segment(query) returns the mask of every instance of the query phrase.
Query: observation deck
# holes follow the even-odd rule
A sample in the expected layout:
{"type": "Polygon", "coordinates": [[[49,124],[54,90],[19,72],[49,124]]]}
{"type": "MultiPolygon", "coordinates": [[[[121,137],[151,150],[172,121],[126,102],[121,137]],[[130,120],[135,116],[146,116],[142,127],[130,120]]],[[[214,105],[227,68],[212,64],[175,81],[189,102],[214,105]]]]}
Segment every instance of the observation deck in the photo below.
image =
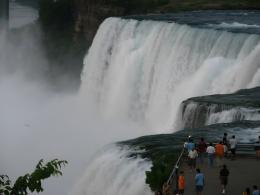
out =
{"type": "MultiPolygon", "coordinates": [[[[226,164],[228,169],[230,173],[228,178],[228,182],[226,190],[226,194],[233,195],[242,195],[242,193],[248,186],[251,190],[253,185],[260,186],[260,160],[255,159],[251,156],[242,155],[238,155],[236,160],[232,160],[224,158],[223,160],[223,164],[226,164]]],[[[200,168],[201,172],[205,175],[205,184],[203,192],[204,195],[220,195],[222,189],[219,177],[220,167],[216,163],[216,159],[215,159],[213,168],[208,168],[208,160],[206,157],[203,164],[197,163],[197,168],[200,168]]],[[[183,170],[186,182],[186,185],[184,195],[192,195],[196,194],[195,189],[195,179],[196,170],[191,171],[186,162],[182,162],[179,170],[183,170]]]]}
{"type": "MultiPolygon", "coordinates": [[[[218,195],[222,194],[222,188],[219,176],[219,173],[221,169],[223,164],[225,164],[229,171],[228,183],[226,189],[226,194],[231,195],[240,195],[248,186],[252,191],[252,186],[256,185],[260,188],[260,160],[256,158],[254,148],[254,144],[238,144],[237,149],[237,154],[235,160],[233,160],[230,158],[224,158],[219,163],[215,157],[213,167],[208,167],[208,159],[209,158],[205,157],[203,163],[200,163],[198,158],[197,161],[196,168],[199,168],[204,175],[205,179],[205,185],[203,191],[203,195],[218,195]]],[[[191,170],[187,162],[187,154],[185,153],[185,149],[183,149],[180,155],[178,160],[173,168],[173,170],[167,182],[172,188],[172,191],[175,191],[176,187],[177,177],[177,173],[180,171],[184,171],[185,183],[186,183],[185,188],[184,195],[196,195],[195,186],[195,180],[196,170],[191,170]]]]}

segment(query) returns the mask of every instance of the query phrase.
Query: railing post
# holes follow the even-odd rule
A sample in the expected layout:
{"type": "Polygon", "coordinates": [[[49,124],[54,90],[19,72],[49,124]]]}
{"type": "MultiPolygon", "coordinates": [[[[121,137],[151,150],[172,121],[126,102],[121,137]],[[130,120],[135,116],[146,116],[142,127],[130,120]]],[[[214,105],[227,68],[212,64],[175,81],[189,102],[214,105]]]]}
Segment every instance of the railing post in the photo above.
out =
{"type": "Polygon", "coordinates": [[[176,180],[176,189],[178,193],[179,189],[178,186],[179,174],[179,170],[178,172],[179,168],[177,164],[176,166],[175,172],[176,180]]]}

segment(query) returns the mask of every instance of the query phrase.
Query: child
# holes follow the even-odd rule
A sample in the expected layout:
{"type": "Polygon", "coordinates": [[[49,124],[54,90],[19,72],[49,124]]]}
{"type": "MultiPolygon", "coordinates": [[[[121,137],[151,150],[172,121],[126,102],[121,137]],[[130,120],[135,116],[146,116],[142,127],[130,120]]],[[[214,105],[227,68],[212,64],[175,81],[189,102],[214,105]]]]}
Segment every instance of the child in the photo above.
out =
{"type": "Polygon", "coordinates": [[[182,171],[180,171],[180,174],[178,178],[178,183],[179,195],[183,195],[184,193],[185,183],[184,172],[182,171]]]}

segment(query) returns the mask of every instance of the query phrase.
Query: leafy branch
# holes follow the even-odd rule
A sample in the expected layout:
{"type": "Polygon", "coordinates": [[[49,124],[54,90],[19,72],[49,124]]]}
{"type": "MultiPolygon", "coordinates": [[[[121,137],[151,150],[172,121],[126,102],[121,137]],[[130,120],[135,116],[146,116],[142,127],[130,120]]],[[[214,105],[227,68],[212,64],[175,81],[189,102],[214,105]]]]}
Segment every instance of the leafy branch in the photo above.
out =
{"type": "Polygon", "coordinates": [[[42,180],[46,179],[52,176],[61,176],[62,174],[63,173],[59,170],[69,162],[66,162],[68,161],[55,159],[45,164],[44,163],[42,158],[36,166],[35,170],[30,174],[29,173],[19,177],[18,178],[14,183],[13,187],[8,176],[6,175],[0,175],[0,195],[27,195],[29,190],[31,192],[36,192],[38,193],[43,191],[42,184],[42,180]]]}

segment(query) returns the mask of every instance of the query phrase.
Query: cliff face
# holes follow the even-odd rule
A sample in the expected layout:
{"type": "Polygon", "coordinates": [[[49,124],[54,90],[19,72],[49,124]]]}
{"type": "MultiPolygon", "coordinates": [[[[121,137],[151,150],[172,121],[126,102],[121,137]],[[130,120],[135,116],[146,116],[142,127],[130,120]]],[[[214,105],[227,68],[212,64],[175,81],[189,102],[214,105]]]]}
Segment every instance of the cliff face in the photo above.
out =
{"type": "Polygon", "coordinates": [[[150,12],[154,12],[158,10],[160,6],[165,5],[170,1],[168,0],[74,0],[77,10],[76,14],[75,31],[79,33],[79,32],[83,32],[88,40],[92,40],[99,26],[103,21],[105,19],[109,17],[113,17],[129,15],[136,14],[145,14],[150,12]]]}
{"type": "Polygon", "coordinates": [[[256,9],[260,9],[260,0],[232,0],[228,1],[224,0],[163,0],[74,0],[75,5],[77,10],[75,16],[76,17],[75,30],[77,32],[83,32],[88,40],[92,40],[95,34],[98,27],[103,20],[108,17],[119,16],[131,15],[136,14],[157,13],[172,12],[181,11],[204,10],[210,10],[214,9],[219,10],[256,9]]]}
{"type": "Polygon", "coordinates": [[[84,33],[86,37],[88,40],[92,40],[100,24],[105,18],[115,16],[120,16],[124,15],[125,9],[121,7],[116,6],[112,4],[108,4],[106,0],[75,0],[77,11],[75,27],[75,31],[78,33],[84,33]]]}

